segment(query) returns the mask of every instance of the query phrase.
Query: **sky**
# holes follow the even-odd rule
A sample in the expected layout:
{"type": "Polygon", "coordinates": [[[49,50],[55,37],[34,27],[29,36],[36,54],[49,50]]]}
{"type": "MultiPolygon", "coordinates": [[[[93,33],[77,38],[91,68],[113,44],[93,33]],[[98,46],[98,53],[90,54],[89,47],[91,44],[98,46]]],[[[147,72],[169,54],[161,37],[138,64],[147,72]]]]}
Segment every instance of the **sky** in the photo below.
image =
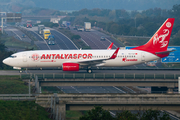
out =
{"type": "Polygon", "coordinates": [[[52,9],[57,10],[80,10],[84,8],[91,9],[95,8],[106,9],[112,9],[110,10],[116,9],[135,10],[144,10],[152,8],[153,8],[172,9],[173,5],[178,4],[180,4],[180,0],[0,0],[1,5],[14,5],[32,7],[36,7],[52,9]]]}

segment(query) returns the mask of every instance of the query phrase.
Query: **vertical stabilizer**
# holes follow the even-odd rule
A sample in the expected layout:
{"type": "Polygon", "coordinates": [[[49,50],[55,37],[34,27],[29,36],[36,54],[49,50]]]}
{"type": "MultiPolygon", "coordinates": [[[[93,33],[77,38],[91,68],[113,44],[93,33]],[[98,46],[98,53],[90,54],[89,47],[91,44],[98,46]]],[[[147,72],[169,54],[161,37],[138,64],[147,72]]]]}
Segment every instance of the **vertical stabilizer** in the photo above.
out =
{"type": "Polygon", "coordinates": [[[151,53],[156,54],[156,52],[162,52],[167,51],[167,49],[169,42],[173,26],[174,22],[175,19],[173,18],[168,18],[163,24],[152,37],[146,44],[135,48],[131,48],[135,50],[139,50],[146,51],[151,53]]]}

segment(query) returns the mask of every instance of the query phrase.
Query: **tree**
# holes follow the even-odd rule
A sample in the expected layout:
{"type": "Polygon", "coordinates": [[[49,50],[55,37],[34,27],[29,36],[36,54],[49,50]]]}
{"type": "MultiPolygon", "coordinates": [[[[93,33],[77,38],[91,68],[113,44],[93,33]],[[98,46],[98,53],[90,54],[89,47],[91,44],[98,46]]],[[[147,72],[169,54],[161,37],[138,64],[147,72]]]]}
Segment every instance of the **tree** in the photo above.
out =
{"type": "Polygon", "coordinates": [[[171,14],[174,15],[172,16],[177,18],[178,17],[179,19],[180,15],[179,12],[180,14],[180,5],[177,5],[177,4],[173,6],[171,14]]]}
{"type": "MultiPolygon", "coordinates": [[[[0,69],[11,69],[13,68],[2,63],[3,60],[11,55],[13,52],[5,50],[8,48],[4,45],[5,44],[1,42],[3,40],[0,39],[0,65],[0,69]]],[[[1,39],[1,34],[0,37],[1,39]]]]}
{"type": "Polygon", "coordinates": [[[87,114],[79,118],[79,120],[114,120],[114,119],[110,114],[110,112],[102,109],[102,106],[94,106],[95,108],[91,110],[88,111],[87,114]]]}
{"type": "Polygon", "coordinates": [[[152,109],[145,111],[142,116],[140,120],[158,120],[158,116],[160,115],[160,111],[156,110],[150,110],[152,109]]]}
{"type": "Polygon", "coordinates": [[[77,40],[81,38],[81,36],[77,35],[73,35],[71,38],[72,40],[75,39],[77,40]]]}
{"type": "Polygon", "coordinates": [[[5,51],[7,47],[2,43],[0,41],[0,51],[3,52],[5,51]]]}
{"type": "Polygon", "coordinates": [[[162,113],[161,111],[157,110],[151,110],[151,109],[144,111],[138,111],[140,112],[133,114],[135,113],[131,113],[131,111],[124,111],[116,113],[116,116],[114,117],[111,116],[109,111],[104,110],[103,111],[102,106],[95,106],[95,108],[91,110],[90,110],[83,116],[78,119],[81,120],[170,120],[170,118],[168,114],[164,112],[162,113]]]}
{"type": "Polygon", "coordinates": [[[118,34],[119,29],[119,25],[117,24],[112,24],[109,30],[110,32],[114,34],[118,34]]]}
{"type": "Polygon", "coordinates": [[[129,111],[124,111],[120,113],[117,113],[116,115],[116,119],[114,120],[138,120],[137,115],[138,114],[133,114],[129,111]]]}
{"type": "Polygon", "coordinates": [[[140,119],[141,120],[170,120],[170,118],[168,114],[164,112],[160,115],[160,111],[158,110],[152,110],[150,109],[145,111],[140,119]]]}

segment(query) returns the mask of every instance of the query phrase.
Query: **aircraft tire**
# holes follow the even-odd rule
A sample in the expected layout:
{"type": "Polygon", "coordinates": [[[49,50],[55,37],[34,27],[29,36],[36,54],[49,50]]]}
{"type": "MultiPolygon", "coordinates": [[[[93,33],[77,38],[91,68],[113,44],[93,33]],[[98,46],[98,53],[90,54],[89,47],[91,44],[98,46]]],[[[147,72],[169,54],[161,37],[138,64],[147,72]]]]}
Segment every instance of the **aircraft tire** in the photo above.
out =
{"type": "Polygon", "coordinates": [[[88,73],[92,73],[92,69],[88,69],[87,71],[88,73]]]}

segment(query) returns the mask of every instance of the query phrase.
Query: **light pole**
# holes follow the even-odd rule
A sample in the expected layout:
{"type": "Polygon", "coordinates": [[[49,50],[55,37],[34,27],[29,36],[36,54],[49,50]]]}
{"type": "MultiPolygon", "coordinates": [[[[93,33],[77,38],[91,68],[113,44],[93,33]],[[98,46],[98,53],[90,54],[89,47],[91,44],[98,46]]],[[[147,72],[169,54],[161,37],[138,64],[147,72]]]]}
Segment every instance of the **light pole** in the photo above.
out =
{"type": "Polygon", "coordinates": [[[3,19],[6,19],[2,17],[1,20],[1,29],[3,35],[3,19]]]}
{"type": "Polygon", "coordinates": [[[136,27],[136,16],[135,18],[135,29],[136,27]]]}
{"type": "Polygon", "coordinates": [[[3,17],[2,18],[2,14],[5,14],[6,16],[6,12],[0,12],[1,16],[1,27],[2,25],[1,30],[3,35],[3,19],[7,19],[3,17]]]}

